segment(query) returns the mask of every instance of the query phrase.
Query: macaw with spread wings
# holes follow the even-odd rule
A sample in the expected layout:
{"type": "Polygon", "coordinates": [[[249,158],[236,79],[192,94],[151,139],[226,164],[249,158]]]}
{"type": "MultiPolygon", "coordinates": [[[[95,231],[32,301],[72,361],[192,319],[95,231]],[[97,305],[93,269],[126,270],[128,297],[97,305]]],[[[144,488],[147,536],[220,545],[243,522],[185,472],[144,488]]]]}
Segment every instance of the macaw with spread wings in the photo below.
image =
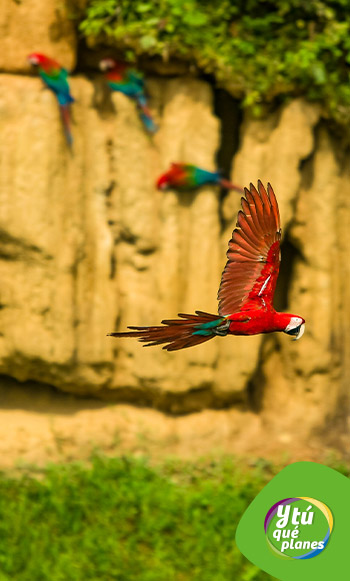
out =
{"type": "Polygon", "coordinates": [[[174,351],[203,343],[216,336],[237,335],[254,335],[262,333],[284,332],[298,339],[304,334],[305,320],[298,315],[276,312],[272,303],[279,271],[281,230],[277,200],[270,184],[265,188],[259,180],[257,190],[251,183],[249,190],[245,188],[245,197],[241,198],[242,209],[238,214],[237,224],[230,241],[227,255],[228,259],[222,275],[218,296],[219,306],[219,315],[198,311],[194,314],[179,314],[179,319],[163,320],[161,326],[139,327],[128,327],[132,331],[111,333],[115,337],[135,337],[148,346],[164,344],[163,349],[174,351]]]}

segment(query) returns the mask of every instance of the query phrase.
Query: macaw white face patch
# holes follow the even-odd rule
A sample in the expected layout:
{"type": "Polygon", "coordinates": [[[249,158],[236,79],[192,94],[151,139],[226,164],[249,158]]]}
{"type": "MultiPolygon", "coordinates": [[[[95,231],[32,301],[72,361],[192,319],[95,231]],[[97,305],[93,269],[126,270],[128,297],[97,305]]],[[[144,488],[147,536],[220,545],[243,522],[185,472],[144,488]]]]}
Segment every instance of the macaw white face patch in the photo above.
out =
{"type": "Polygon", "coordinates": [[[114,67],[115,64],[113,60],[108,58],[106,59],[101,60],[99,64],[100,70],[105,71],[110,69],[114,67]]]}
{"type": "Polygon", "coordinates": [[[285,329],[285,333],[286,332],[290,331],[303,324],[303,319],[299,318],[301,317],[291,317],[290,323],[289,323],[285,329]]]}

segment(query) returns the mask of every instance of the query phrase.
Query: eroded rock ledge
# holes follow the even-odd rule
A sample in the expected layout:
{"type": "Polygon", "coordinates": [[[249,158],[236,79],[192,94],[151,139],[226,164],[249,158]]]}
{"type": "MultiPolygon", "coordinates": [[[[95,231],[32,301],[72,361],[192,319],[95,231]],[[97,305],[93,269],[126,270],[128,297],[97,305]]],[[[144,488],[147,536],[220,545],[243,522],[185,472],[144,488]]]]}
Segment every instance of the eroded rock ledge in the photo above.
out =
{"type": "Polygon", "coordinates": [[[349,375],[349,183],[349,160],[322,120],[317,107],[297,99],[271,113],[266,119],[254,120],[246,113],[239,129],[241,143],[232,161],[232,179],[243,186],[261,179],[272,183],[278,197],[289,264],[284,267],[277,299],[288,311],[301,314],[307,321],[307,331],[301,343],[290,342],[287,336],[217,339],[196,349],[170,354],[158,349],[145,349],[131,340],[119,341],[106,337],[107,332],[133,324],[153,324],[180,311],[215,310],[217,289],[240,200],[234,192],[222,200],[219,191],[208,187],[195,194],[160,193],[153,188],[156,176],[173,160],[185,160],[213,169],[220,140],[220,121],[213,113],[213,88],[204,81],[187,77],[149,79],[151,105],[161,129],[152,141],[144,132],[133,104],[121,94],[103,95],[99,82],[77,77],[71,80],[74,103],[74,153],[67,152],[54,96],[42,89],[40,80],[26,75],[2,74],[0,78],[0,341],[0,372],[15,379],[49,384],[65,391],[132,403],[136,401],[178,413],[228,405],[258,411],[265,429],[278,431],[282,426],[309,434],[343,424],[347,416],[349,375]]]}

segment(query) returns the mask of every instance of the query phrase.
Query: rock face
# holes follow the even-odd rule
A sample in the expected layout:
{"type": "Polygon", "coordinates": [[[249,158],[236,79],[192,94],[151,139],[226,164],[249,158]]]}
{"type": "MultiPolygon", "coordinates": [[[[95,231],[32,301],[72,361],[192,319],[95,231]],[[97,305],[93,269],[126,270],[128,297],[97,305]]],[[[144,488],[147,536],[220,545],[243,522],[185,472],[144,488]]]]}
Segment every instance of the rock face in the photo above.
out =
{"type": "MultiPolygon", "coordinates": [[[[18,59],[16,10],[35,12],[35,0],[3,12],[5,33],[1,41],[10,58],[1,67],[8,72],[0,75],[0,373],[21,380],[48,383],[64,391],[152,406],[172,412],[187,412],[211,407],[236,406],[248,424],[257,412],[261,421],[260,439],[272,437],[284,448],[296,437],[304,441],[316,435],[331,446],[342,447],[341,435],[346,434],[350,350],[349,229],[350,206],[349,161],[332,137],[316,106],[295,99],[260,121],[245,115],[240,131],[240,147],[233,160],[232,180],[245,186],[260,179],[271,182],[278,197],[284,234],[282,274],[276,300],[283,309],[303,316],[308,322],[303,340],[294,344],[287,336],[215,339],[197,348],[171,354],[158,348],[144,349],[135,341],[110,339],[106,333],[133,325],[158,324],[162,319],[198,309],[217,312],[216,295],[227,248],[241,200],[234,191],[223,200],[216,188],[205,188],[195,194],[159,193],[154,186],[155,180],[171,161],[186,161],[213,169],[220,141],[220,120],[213,114],[213,92],[210,84],[188,77],[149,80],[150,103],[161,130],[151,139],[144,131],[133,103],[121,94],[108,95],[99,79],[72,78],[74,151],[67,150],[55,97],[33,76],[12,74],[23,71],[18,59]]],[[[48,24],[56,13],[49,2],[43,46],[34,45],[30,35],[19,43],[24,55],[33,50],[62,53],[68,67],[75,62],[73,31],[53,39],[48,24]]]]}
{"type": "Polygon", "coordinates": [[[195,80],[155,81],[149,84],[155,109],[162,110],[162,128],[153,140],[144,132],[133,103],[119,93],[109,97],[105,106],[93,105],[99,95],[92,83],[82,78],[72,80],[72,92],[76,99],[73,130],[75,140],[72,154],[66,147],[56,101],[50,92],[41,90],[41,80],[3,74],[1,111],[2,155],[1,215],[2,269],[2,307],[1,371],[22,380],[30,378],[51,383],[65,389],[84,393],[102,390],[143,390],[147,399],[163,391],[185,392],[193,387],[208,388],[214,381],[214,367],[218,356],[217,345],[179,355],[175,369],[174,360],[161,350],[145,351],[132,341],[119,342],[105,336],[108,332],[128,324],[154,323],[183,309],[194,309],[196,298],[204,309],[215,309],[220,263],[220,228],[217,190],[208,189],[194,195],[157,192],[154,185],[157,175],[173,159],[187,159],[206,167],[213,166],[219,135],[219,123],[212,113],[212,92],[208,85],[195,80]]]}
{"type": "Polygon", "coordinates": [[[31,52],[41,52],[56,59],[69,70],[75,68],[76,58],[76,49],[77,43],[73,20],[74,12],[82,0],[75,0],[71,3],[64,0],[47,0],[43,3],[39,0],[15,0],[11,1],[2,0],[0,12],[0,71],[23,72],[29,70],[26,61],[26,56],[31,52]]]}

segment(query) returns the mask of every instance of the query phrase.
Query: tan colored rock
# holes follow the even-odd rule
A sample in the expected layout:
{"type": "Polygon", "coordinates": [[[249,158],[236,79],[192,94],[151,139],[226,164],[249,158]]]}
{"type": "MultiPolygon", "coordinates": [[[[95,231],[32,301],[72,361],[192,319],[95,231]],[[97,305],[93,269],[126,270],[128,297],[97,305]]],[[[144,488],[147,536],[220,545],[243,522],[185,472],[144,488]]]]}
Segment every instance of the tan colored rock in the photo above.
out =
{"type": "MultiPolygon", "coordinates": [[[[264,426],[260,416],[252,412],[243,413],[238,409],[208,410],[172,417],[157,410],[129,405],[114,405],[91,398],[77,398],[54,390],[46,385],[41,386],[31,383],[20,386],[13,380],[0,378],[0,469],[13,469],[20,472],[38,465],[44,466],[49,462],[69,462],[75,460],[89,460],[97,452],[112,455],[128,455],[147,457],[158,463],[162,459],[178,457],[182,460],[195,458],[198,462],[218,461],[230,454],[248,457],[250,467],[255,458],[268,455],[278,462],[286,463],[286,455],[281,453],[281,445],[272,439],[267,442],[264,437],[264,426]]],[[[300,446],[295,438],[289,448],[291,454],[288,459],[325,461],[329,451],[321,446],[318,438],[313,438],[306,449],[300,446]]]]}
{"type": "MultiPolygon", "coordinates": [[[[271,181],[279,202],[284,239],[283,270],[276,298],[290,311],[306,318],[306,333],[299,343],[284,335],[217,338],[198,347],[171,354],[159,348],[144,349],[134,339],[116,340],[106,336],[109,331],[126,329],[127,325],[151,325],[180,312],[217,311],[216,296],[228,246],[241,198],[232,191],[221,204],[218,190],[209,187],[195,193],[157,192],[155,178],[173,161],[187,161],[213,170],[220,139],[220,124],[214,113],[212,86],[192,78],[187,64],[144,61],[146,71],[162,75],[182,75],[175,79],[147,78],[152,110],[161,129],[153,138],[145,133],[133,102],[121,94],[110,94],[100,79],[72,78],[74,147],[68,151],[55,98],[31,72],[25,57],[32,51],[48,54],[70,70],[75,68],[77,43],[74,18],[83,8],[87,0],[2,2],[0,13],[0,72],[0,124],[0,374],[27,382],[39,397],[30,396],[30,404],[13,380],[1,380],[0,391],[5,409],[0,412],[1,448],[6,462],[16,441],[16,454],[34,462],[89,456],[95,443],[115,454],[115,439],[119,439],[121,452],[196,455],[215,452],[272,455],[290,451],[293,457],[322,459],[323,450],[335,448],[349,455],[350,315],[350,159],[322,120],[318,106],[296,98],[258,121],[244,111],[240,147],[233,161],[232,181],[243,185],[271,181]],[[176,413],[205,411],[172,419],[158,411],[126,407],[95,409],[95,404],[64,403],[39,384],[49,384],[63,391],[153,407],[176,413]],[[204,409],[231,406],[226,412],[204,409]]],[[[98,64],[99,48],[82,54],[82,67],[98,64]]],[[[227,88],[237,95],[240,91],[233,84],[227,88]]]]}
{"type": "MultiPolygon", "coordinates": [[[[121,389],[145,391],[147,400],[160,397],[160,405],[166,405],[162,392],[183,392],[199,388],[205,401],[212,402],[220,340],[173,356],[161,350],[145,350],[133,340],[119,341],[106,337],[107,332],[133,324],[154,324],[181,311],[199,308],[215,311],[220,268],[218,192],[211,187],[194,194],[159,193],[154,186],[156,178],[172,160],[192,161],[206,167],[214,167],[214,156],[218,143],[218,123],[212,113],[212,93],[205,83],[188,79],[172,81],[151,82],[149,86],[155,108],[162,111],[161,128],[153,141],[144,131],[133,102],[120,94],[112,94],[109,109],[94,108],[94,86],[84,79],[73,79],[72,88],[77,100],[73,107],[73,154],[69,153],[64,140],[57,104],[52,93],[41,90],[40,79],[2,75],[1,97],[2,172],[0,223],[5,260],[1,261],[2,302],[7,306],[0,311],[2,335],[0,349],[1,371],[22,380],[31,378],[51,383],[67,390],[84,393],[121,389]]],[[[186,406],[192,409],[202,405],[198,395],[188,395],[186,406]]],[[[169,404],[174,409],[182,405],[174,400],[169,404]]]]}
{"type": "MultiPolygon", "coordinates": [[[[320,115],[318,107],[301,99],[297,99],[282,107],[266,118],[260,119],[255,119],[246,114],[241,131],[241,145],[234,160],[232,182],[248,186],[250,182],[256,183],[259,178],[264,183],[271,182],[277,194],[282,221],[282,227],[285,229],[291,218],[293,211],[293,205],[299,190],[301,177],[298,166],[312,153],[314,146],[314,138],[313,131],[320,115]]],[[[232,220],[237,212],[238,201],[235,192],[231,192],[225,203],[224,211],[226,219],[232,220]]]]}
{"type": "MultiPolygon", "coordinates": [[[[295,438],[309,443],[315,435],[323,437],[325,443],[340,447],[348,454],[349,446],[347,417],[350,349],[350,334],[348,325],[350,300],[349,243],[350,211],[349,162],[346,156],[341,160],[338,144],[324,127],[314,135],[314,125],[317,120],[317,110],[312,113],[311,107],[300,101],[289,104],[280,116],[278,125],[268,130],[269,119],[248,124],[242,134],[242,147],[235,160],[234,180],[241,182],[250,154],[255,175],[267,180],[267,172],[278,196],[284,233],[289,230],[290,243],[295,246],[288,300],[287,311],[303,316],[306,320],[306,331],[302,341],[296,343],[281,335],[263,338],[258,367],[250,385],[268,435],[282,446],[292,446],[295,438]],[[253,138],[254,132],[259,142],[255,149],[253,138]]],[[[233,198],[232,194],[226,203],[228,209],[233,198]]]]}
{"type": "MultiPolygon", "coordinates": [[[[259,178],[265,183],[270,182],[273,186],[279,202],[283,231],[285,232],[292,217],[293,207],[300,187],[301,177],[299,171],[300,163],[312,153],[314,145],[313,129],[319,117],[318,109],[301,100],[296,100],[283,107],[273,115],[267,118],[257,120],[252,118],[247,114],[242,126],[241,137],[241,145],[234,159],[232,181],[248,187],[250,182],[256,185],[259,178]]],[[[219,373],[221,389],[231,391],[243,391],[249,383],[258,364],[259,354],[262,340],[262,336],[246,338],[234,338],[234,344],[229,340],[224,342],[220,354],[219,373]],[[247,367],[247,358],[251,364],[247,367]]],[[[222,243],[222,254],[226,251],[240,205],[240,198],[234,190],[224,199],[223,210],[226,226],[221,237],[222,243]]]]}
{"type": "Polygon", "coordinates": [[[28,72],[30,67],[26,60],[26,56],[32,52],[40,52],[57,60],[69,70],[74,69],[76,62],[76,50],[77,40],[74,25],[75,5],[64,0],[48,0],[44,1],[36,0],[15,1],[1,0],[0,15],[0,70],[10,72],[28,72]]]}
{"type": "Polygon", "coordinates": [[[349,159],[340,167],[334,142],[324,128],[318,133],[314,157],[302,172],[303,182],[299,197],[291,235],[302,253],[296,261],[293,282],[290,292],[290,309],[299,311],[308,322],[302,348],[293,342],[289,344],[279,340],[279,356],[271,352],[264,367],[267,380],[264,398],[269,422],[275,426],[278,411],[288,407],[286,427],[292,436],[295,430],[304,430],[309,438],[316,428],[329,441],[335,436],[334,421],[345,422],[348,414],[347,406],[349,383],[350,335],[349,325],[350,291],[349,241],[350,213],[349,159]],[[275,373],[277,364],[281,373],[275,373]]]}
{"type": "Polygon", "coordinates": [[[171,354],[159,348],[144,349],[133,339],[117,340],[105,336],[108,332],[132,325],[158,324],[162,319],[199,309],[217,312],[216,294],[239,204],[239,195],[231,192],[221,209],[218,190],[207,187],[196,193],[157,192],[153,183],[171,161],[187,161],[213,169],[219,140],[219,121],[213,114],[212,90],[208,84],[186,77],[173,80],[149,79],[150,104],[161,130],[152,138],[145,133],[133,102],[119,93],[109,94],[101,85],[82,78],[72,78],[74,152],[67,149],[55,96],[41,88],[41,80],[24,76],[0,75],[0,317],[0,373],[19,379],[47,383],[66,391],[153,406],[177,413],[227,405],[238,406],[233,416],[237,425],[230,437],[239,439],[241,450],[254,450],[254,442],[243,443],[245,419],[249,417],[248,437],[258,437],[260,451],[266,438],[273,437],[277,449],[287,449],[295,436],[299,447],[316,435],[331,446],[342,447],[341,433],[346,433],[346,403],[348,399],[350,344],[348,325],[350,304],[349,287],[349,160],[340,161],[338,146],[325,128],[315,129],[320,112],[300,99],[290,103],[265,120],[245,119],[241,134],[241,146],[233,162],[233,181],[244,184],[260,179],[273,183],[280,205],[283,230],[291,247],[289,292],[285,298],[289,311],[306,317],[306,335],[296,344],[287,335],[217,338],[201,346],[171,354]],[[252,410],[260,412],[257,430],[252,410]],[[220,209],[226,222],[222,232],[220,209]]]}

